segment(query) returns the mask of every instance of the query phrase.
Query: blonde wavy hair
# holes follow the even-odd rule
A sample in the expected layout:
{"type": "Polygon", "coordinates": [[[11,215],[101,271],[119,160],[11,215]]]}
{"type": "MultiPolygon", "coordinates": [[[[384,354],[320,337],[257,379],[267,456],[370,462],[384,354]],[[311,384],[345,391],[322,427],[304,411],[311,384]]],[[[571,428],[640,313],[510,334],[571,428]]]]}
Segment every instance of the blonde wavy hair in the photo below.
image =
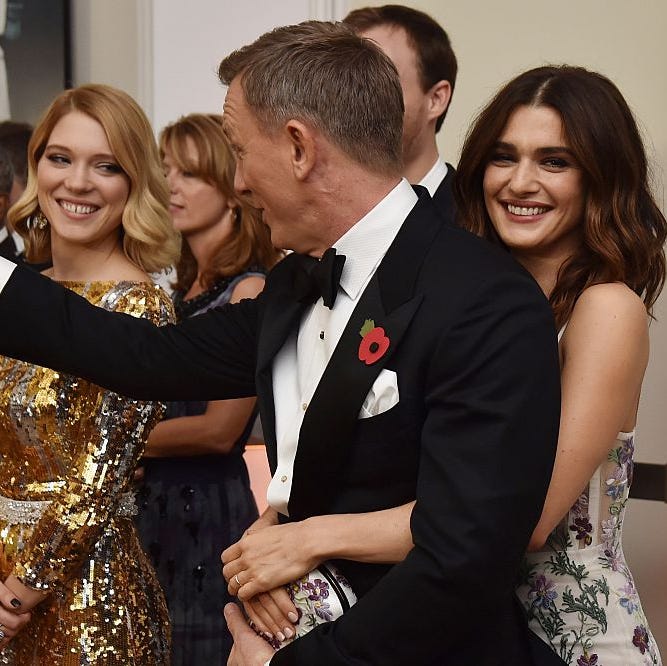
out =
{"type": "Polygon", "coordinates": [[[129,196],[122,214],[122,240],[124,253],[134,263],[147,272],[156,272],[174,264],[180,253],[180,236],[173,228],[168,210],[169,192],[151,125],[138,104],[126,93],[110,86],[98,84],[87,84],[62,92],[50,105],[35,128],[28,147],[28,179],[24,193],[9,211],[7,218],[10,227],[16,230],[24,239],[27,261],[35,263],[49,261],[51,257],[49,228],[40,229],[28,224],[28,220],[39,212],[37,173],[37,165],[44,152],[53,129],[62,117],[73,111],[84,113],[99,123],[105,131],[112,153],[129,181],[129,196]]]}

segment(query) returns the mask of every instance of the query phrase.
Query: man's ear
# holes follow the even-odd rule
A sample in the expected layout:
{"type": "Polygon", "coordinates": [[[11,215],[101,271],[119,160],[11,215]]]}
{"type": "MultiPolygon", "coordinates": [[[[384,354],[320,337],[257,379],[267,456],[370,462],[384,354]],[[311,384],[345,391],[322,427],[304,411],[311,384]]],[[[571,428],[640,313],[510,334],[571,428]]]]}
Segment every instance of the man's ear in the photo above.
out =
{"type": "Polygon", "coordinates": [[[450,82],[445,80],[441,80],[434,84],[427,93],[429,100],[429,119],[436,119],[447,110],[451,99],[452,89],[450,82]]]}
{"type": "Polygon", "coordinates": [[[291,119],[286,123],[285,128],[290,146],[290,156],[293,173],[298,180],[305,180],[315,166],[317,153],[314,131],[310,126],[296,119],[291,119]]]}

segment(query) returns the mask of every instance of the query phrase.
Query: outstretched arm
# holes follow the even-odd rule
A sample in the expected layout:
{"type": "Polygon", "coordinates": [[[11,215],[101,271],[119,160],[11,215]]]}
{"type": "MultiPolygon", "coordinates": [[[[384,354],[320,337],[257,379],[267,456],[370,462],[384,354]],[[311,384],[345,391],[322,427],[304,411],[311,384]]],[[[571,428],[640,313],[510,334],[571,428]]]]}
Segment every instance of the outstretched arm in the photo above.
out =
{"type": "Polygon", "coordinates": [[[122,314],[107,312],[90,304],[84,299],[46,278],[17,266],[0,294],[0,314],[3,324],[0,334],[0,353],[83,377],[118,393],[140,399],[161,400],[196,399],[205,400],[253,396],[255,391],[254,385],[258,300],[247,299],[237,304],[219,308],[179,324],[158,328],[146,321],[122,314]]]}

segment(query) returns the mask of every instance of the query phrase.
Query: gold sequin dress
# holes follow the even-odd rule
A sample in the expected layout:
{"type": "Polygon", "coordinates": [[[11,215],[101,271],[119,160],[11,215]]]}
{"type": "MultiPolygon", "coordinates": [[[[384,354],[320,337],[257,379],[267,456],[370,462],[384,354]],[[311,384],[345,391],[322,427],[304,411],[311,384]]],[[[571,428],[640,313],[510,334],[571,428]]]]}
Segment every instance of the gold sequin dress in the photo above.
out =
{"type": "MultiPolygon", "coordinates": [[[[34,609],[31,621],[0,655],[0,664],[84,666],[89,664],[151,666],[169,664],[169,623],[164,599],[152,568],[139,545],[133,522],[134,507],[131,489],[133,474],[149,433],[161,416],[161,404],[128,399],[78,378],[0,356],[0,580],[13,573],[29,587],[52,590],[52,594],[34,609]]],[[[172,304],[164,291],[146,282],[67,282],[63,284],[99,307],[149,319],[159,326],[173,320],[172,304]]],[[[44,335],[48,335],[48,322],[44,322],[44,335]]]]}

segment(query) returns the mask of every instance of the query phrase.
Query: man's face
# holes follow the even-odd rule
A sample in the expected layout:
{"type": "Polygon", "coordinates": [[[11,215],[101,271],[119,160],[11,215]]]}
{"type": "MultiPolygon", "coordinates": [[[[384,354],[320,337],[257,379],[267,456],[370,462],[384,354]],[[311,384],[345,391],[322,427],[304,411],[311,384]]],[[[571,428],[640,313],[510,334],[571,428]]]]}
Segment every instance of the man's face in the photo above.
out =
{"type": "Polygon", "coordinates": [[[434,127],[429,127],[428,106],[428,94],[423,90],[420,78],[417,54],[408,41],[407,35],[404,28],[386,25],[379,25],[358,34],[363,37],[373,40],[392,61],[398,72],[403,93],[405,110],[403,126],[403,157],[406,164],[411,162],[417,154],[421,151],[425,141],[433,142],[434,127]]]}
{"type": "Polygon", "coordinates": [[[261,126],[253,112],[247,104],[243,90],[237,76],[230,84],[223,108],[223,129],[236,158],[236,167],[234,185],[236,191],[262,212],[262,220],[270,228],[272,242],[276,247],[304,251],[301,229],[303,216],[299,217],[300,209],[297,184],[294,177],[291,161],[292,148],[288,134],[279,128],[272,132],[261,126]]]}

